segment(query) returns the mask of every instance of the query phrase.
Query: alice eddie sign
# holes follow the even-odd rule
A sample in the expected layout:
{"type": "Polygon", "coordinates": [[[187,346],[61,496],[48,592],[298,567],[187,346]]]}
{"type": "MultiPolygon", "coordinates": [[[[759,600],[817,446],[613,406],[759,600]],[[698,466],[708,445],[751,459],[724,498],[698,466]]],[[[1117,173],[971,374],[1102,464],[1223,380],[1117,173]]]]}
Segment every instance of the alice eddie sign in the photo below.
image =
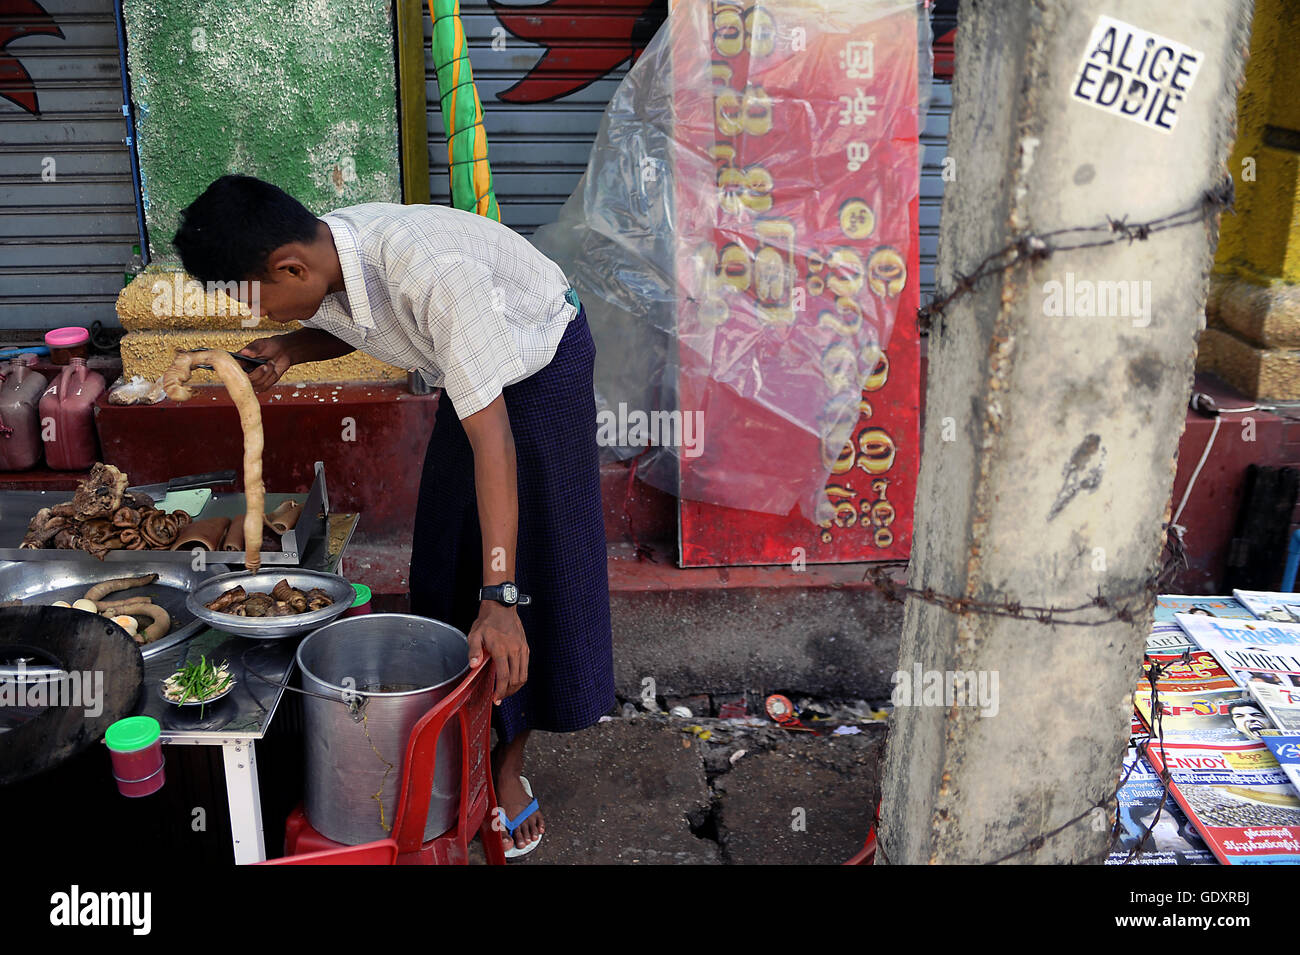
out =
{"type": "Polygon", "coordinates": [[[1076,100],[1164,132],[1171,132],[1178,119],[1178,112],[1190,89],[1204,58],[1203,54],[1177,42],[1109,17],[1101,15],[1093,30],[1071,89],[1071,95],[1076,100]]]}

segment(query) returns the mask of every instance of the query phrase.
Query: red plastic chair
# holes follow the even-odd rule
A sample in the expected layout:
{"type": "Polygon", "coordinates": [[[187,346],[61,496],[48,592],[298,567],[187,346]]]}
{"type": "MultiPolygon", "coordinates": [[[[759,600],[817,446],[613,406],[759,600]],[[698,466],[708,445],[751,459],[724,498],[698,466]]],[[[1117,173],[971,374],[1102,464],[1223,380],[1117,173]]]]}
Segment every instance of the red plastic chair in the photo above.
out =
{"type": "Polygon", "coordinates": [[[873,865],[877,846],[877,840],[874,825],[869,832],[863,848],[842,865],[873,865]]]}
{"type": "Polygon", "coordinates": [[[397,842],[391,838],[370,843],[353,846],[345,846],[266,860],[256,864],[265,865],[396,865],[398,856],[397,842]]]}
{"type": "MultiPolygon", "coordinates": [[[[451,695],[438,703],[415,724],[408,743],[392,831],[398,848],[397,865],[467,865],[469,843],[476,834],[481,838],[488,864],[505,865],[501,835],[493,826],[497,802],[490,770],[490,731],[494,677],[490,658],[484,653],[484,659],[451,695]],[[459,727],[461,740],[461,791],[456,825],[447,833],[422,843],[432,791],[438,739],[445,725],[454,719],[459,727]]],[[[340,844],[327,839],[308,824],[304,809],[300,804],[286,820],[286,856],[341,848],[340,844]]]]}
{"type": "Polygon", "coordinates": [[[842,865],[873,865],[877,849],[877,841],[876,826],[878,822],[881,803],[878,803],[873,821],[862,849],[842,865]]]}

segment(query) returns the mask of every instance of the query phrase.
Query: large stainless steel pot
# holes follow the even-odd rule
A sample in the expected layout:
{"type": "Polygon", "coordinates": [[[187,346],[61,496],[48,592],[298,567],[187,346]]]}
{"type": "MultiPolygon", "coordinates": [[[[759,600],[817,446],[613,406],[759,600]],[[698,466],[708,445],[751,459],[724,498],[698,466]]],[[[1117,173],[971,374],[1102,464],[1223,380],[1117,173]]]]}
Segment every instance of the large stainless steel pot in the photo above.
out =
{"type": "MultiPolygon", "coordinates": [[[[313,827],[332,841],[354,845],[390,837],[407,744],[414,724],[457,686],[468,671],[468,637],[445,623],[407,614],[369,614],[329,623],[304,639],[296,653],[305,691],[312,695],[304,697],[306,742],[306,816],[313,827]]],[[[436,768],[424,840],[435,838],[454,826],[459,803],[461,746],[456,722],[451,722],[439,737],[436,768]]]]}

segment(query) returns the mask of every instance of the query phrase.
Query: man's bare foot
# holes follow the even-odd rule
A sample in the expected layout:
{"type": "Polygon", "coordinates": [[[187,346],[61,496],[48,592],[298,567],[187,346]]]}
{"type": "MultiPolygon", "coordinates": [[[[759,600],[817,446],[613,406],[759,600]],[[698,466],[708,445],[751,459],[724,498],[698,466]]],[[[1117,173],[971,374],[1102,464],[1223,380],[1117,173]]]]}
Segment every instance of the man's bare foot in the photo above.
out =
{"type": "MultiPolygon", "coordinates": [[[[507,745],[499,745],[492,755],[493,780],[498,803],[508,818],[512,820],[525,810],[532,800],[524,789],[520,778],[523,770],[523,745],[528,734],[522,733],[507,745]]],[[[516,830],[512,841],[509,833],[503,830],[501,834],[504,848],[508,850],[512,846],[523,849],[540,837],[545,831],[544,820],[540,808],[522,822],[516,830]]]]}

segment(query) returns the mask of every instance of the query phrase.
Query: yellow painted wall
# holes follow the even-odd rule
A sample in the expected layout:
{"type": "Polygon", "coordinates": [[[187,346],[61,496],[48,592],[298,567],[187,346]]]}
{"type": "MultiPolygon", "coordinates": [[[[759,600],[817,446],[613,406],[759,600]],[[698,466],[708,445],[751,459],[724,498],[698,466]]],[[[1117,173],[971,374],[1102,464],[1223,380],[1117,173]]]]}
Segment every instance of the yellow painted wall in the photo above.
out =
{"type": "Polygon", "coordinates": [[[1266,126],[1289,131],[1300,147],[1300,71],[1296,67],[1296,52],[1300,47],[1300,0],[1256,0],[1249,61],[1238,103],[1237,140],[1228,165],[1236,186],[1236,214],[1223,215],[1215,271],[1221,274],[1234,275],[1266,284],[1280,280],[1300,284],[1300,150],[1287,148],[1265,143],[1266,126]],[[1248,180],[1250,160],[1254,160],[1253,181],[1248,180]]]}

